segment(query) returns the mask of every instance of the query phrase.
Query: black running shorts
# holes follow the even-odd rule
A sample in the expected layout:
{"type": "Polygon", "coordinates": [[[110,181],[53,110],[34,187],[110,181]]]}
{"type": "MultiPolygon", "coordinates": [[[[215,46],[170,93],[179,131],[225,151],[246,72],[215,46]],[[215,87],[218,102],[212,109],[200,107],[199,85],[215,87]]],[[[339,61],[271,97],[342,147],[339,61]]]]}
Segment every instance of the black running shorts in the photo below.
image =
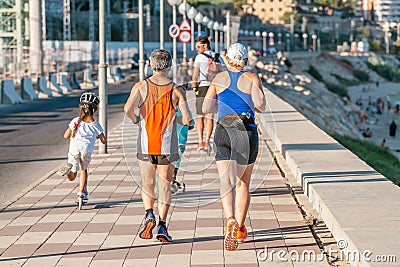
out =
{"type": "Polygon", "coordinates": [[[255,162],[258,154],[258,134],[257,127],[247,127],[247,131],[244,131],[245,135],[247,134],[247,140],[243,140],[241,143],[242,147],[240,149],[243,151],[237,151],[234,146],[235,141],[233,140],[234,138],[235,131],[229,130],[220,124],[218,122],[215,131],[214,140],[216,147],[216,155],[215,157],[216,161],[223,160],[235,160],[238,164],[242,165],[246,165],[251,164],[255,162]]]}
{"type": "Polygon", "coordinates": [[[196,111],[197,115],[204,115],[206,114],[202,112],[202,108],[204,100],[204,99],[208,90],[209,86],[200,86],[202,87],[198,87],[198,88],[196,91],[196,111]]]}
{"type": "Polygon", "coordinates": [[[138,159],[144,161],[148,161],[153,164],[158,165],[167,165],[172,163],[178,160],[179,158],[179,154],[160,155],[150,155],[138,153],[137,156],[138,159]]]}

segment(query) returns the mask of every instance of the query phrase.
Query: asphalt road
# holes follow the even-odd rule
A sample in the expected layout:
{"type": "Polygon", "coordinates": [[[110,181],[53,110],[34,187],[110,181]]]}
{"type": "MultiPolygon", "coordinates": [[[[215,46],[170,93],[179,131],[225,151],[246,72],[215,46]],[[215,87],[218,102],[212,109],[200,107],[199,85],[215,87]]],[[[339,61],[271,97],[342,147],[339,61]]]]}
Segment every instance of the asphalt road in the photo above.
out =
{"type": "MultiPolygon", "coordinates": [[[[83,90],[75,90],[70,94],[59,97],[25,102],[21,104],[11,105],[0,104],[0,206],[4,203],[49,172],[57,168],[66,161],[69,141],[63,138],[63,134],[70,120],[79,115],[79,97],[83,90]]],[[[122,122],[124,117],[123,106],[129,95],[130,89],[136,80],[137,75],[130,73],[126,73],[127,78],[123,84],[108,84],[108,127],[109,131],[122,122]]]]}

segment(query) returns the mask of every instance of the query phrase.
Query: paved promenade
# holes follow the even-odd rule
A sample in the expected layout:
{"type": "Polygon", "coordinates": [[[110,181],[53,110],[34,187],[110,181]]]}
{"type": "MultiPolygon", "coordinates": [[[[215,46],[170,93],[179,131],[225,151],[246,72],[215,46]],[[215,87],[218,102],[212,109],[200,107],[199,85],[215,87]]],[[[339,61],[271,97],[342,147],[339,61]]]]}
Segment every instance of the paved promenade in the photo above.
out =
{"type": "Polygon", "coordinates": [[[153,266],[255,266],[329,266],[325,260],[319,263],[286,261],[279,260],[275,254],[274,260],[257,258],[257,253],[264,257],[266,253],[260,253],[267,246],[269,251],[295,251],[313,250],[319,255],[320,251],[313,236],[282,177],[266,144],[261,140],[261,147],[252,185],[252,197],[248,216],[246,222],[249,232],[248,240],[235,251],[224,251],[223,244],[224,223],[222,207],[219,198],[219,181],[213,155],[200,154],[196,149],[197,134],[195,130],[190,131],[187,149],[178,180],[183,179],[187,187],[186,193],[174,196],[168,219],[169,231],[175,242],[168,244],[162,244],[156,240],[142,240],[136,235],[144,215],[144,211],[140,198],[140,182],[135,180],[138,176],[138,170],[135,158],[135,147],[137,132],[137,127],[130,123],[119,125],[108,134],[109,153],[105,155],[93,155],[89,178],[89,202],[82,210],[78,210],[75,204],[78,182],[69,182],[55,174],[43,178],[33,187],[18,197],[0,213],[0,266],[38,266],[42,267],[61,266],[153,266]]]}

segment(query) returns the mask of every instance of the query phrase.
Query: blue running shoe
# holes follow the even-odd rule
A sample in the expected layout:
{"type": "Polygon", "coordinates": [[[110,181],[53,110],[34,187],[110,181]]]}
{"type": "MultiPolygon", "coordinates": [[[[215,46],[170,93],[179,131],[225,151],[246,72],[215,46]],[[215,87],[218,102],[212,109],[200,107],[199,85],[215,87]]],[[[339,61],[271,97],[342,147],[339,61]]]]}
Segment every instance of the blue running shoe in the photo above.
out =
{"type": "Polygon", "coordinates": [[[154,236],[153,235],[152,231],[156,225],[156,222],[154,214],[149,213],[144,219],[144,221],[139,231],[139,237],[143,239],[150,239],[154,236]]]}
{"type": "Polygon", "coordinates": [[[163,225],[159,225],[157,231],[157,239],[163,243],[172,242],[172,237],[169,235],[165,224],[163,225]]]}

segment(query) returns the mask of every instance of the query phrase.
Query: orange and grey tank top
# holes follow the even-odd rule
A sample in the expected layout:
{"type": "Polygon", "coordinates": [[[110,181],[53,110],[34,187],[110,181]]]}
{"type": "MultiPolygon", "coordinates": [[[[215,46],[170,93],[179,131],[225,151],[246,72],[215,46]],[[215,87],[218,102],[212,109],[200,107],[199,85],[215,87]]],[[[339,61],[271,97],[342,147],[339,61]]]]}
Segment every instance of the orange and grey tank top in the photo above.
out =
{"type": "Polygon", "coordinates": [[[147,155],[178,155],[178,143],[176,129],[176,108],[172,102],[172,94],[174,86],[173,82],[163,85],[156,84],[150,80],[146,78],[147,93],[146,97],[139,106],[141,120],[139,122],[139,136],[137,146],[137,152],[139,160],[147,155]]]}

